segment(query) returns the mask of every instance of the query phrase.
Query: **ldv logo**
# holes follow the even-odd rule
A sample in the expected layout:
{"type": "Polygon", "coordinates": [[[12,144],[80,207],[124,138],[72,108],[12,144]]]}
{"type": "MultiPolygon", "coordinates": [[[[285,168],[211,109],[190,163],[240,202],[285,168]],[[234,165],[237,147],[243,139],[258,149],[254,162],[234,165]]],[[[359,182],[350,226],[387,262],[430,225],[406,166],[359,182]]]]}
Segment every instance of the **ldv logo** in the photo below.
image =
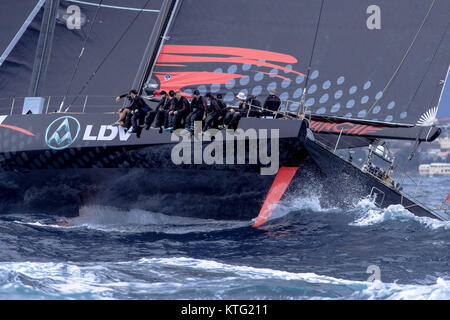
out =
{"type": "Polygon", "coordinates": [[[80,130],[80,125],[77,119],[73,117],[68,116],[64,116],[57,119],[52,122],[48,127],[46,131],[45,138],[46,144],[51,148],[55,150],[59,150],[67,148],[75,142],[79,134],[80,130]]]}
{"type": "Polygon", "coordinates": [[[131,135],[130,133],[125,131],[125,130],[122,126],[116,127],[118,126],[106,125],[101,125],[99,129],[95,130],[93,125],[87,125],[83,137],[83,141],[110,141],[115,140],[118,135],[120,141],[128,141],[131,135]]]}

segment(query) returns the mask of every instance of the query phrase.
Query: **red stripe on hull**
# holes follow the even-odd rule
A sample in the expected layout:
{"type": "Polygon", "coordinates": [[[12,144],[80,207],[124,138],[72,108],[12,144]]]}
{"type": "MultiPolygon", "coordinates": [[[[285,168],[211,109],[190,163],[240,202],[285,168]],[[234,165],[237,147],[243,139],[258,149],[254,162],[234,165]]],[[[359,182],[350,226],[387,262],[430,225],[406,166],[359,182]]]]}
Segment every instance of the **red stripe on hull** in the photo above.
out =
{"type": "Polygon", "coordinates": [[[0,124],[0,127],[3,127],[16,131],[32,136],[36,136],[34,134],[27,130],[14,126],[2,124],[0,124]]]}
{"type": "Polygon", "coordinates": [[[298,167],[281,167],[278,172],[265,200],[263,205],[255,222],[252,227],[257,227],[265,223],[270,216],[289,185],[291,181],[298,169],[298,167]]]}

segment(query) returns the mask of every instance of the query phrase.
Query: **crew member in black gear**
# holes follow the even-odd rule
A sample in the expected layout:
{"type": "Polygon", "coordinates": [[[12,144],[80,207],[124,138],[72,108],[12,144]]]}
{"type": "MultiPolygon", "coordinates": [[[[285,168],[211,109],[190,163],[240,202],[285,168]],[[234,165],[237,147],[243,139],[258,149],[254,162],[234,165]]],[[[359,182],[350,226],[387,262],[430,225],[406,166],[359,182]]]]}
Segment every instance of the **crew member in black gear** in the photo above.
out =
{"type": "Polygon", "coordinates": [[[205,95],[209,102],[206,109],[206,114],[202,117],[205,121],[205,125],[203,129],[203,132],[207,131],[208,129],[212,127],[213,122],[221,115],[221,109],[218,103],[217,102],[216,98],[214,98],[212,94],[208,92],[206,95],[205,95]]]}
{"type": "MultiPolygon", "coordinates": [[[[271,90],[269,95],[264,104],[264,109],[268,109],[272,111],[278,111],[279,107],[280,107],[281,101],[279,97],[275,95],[275,91],[271,90]]],[[[273,116],[273,118],[277,118],[280,116],[279,115],[269,111],[264,111],[261,116],[273,116]]]]}
{"type": "Polygon", "coordinates": [[[185,128],[189,131],[193,132],[194,130],[194,125],[195,121],[202,120],[203,116],[206,111],[207,105],[205,99],[201,96],[199,91],[195,90],[193,93],[194,98],[192,99],[191,104],[191,110],[192,110],[187,117],[186,120],[185,128]]]}
{"type": "MultiPolygon", "coordinates": [[[[130,112],[127,114],[127,118],[131,116],[132,130],[130,133],[138,133],[139,131],[139,120],[145,117],[146,114],[151,110],[150,108],[145,101],[141,96],[137,94],[137,91],[133,90],[134,97],[133,99],[133,103],[130,108],[130,112]]],[[[127,124],[129,121],[128,119],[127,124]]]]}
{"type": "Polygon", "coordinates": [[[169,114],[169,128],[166,128],[165,131],[172,131],[179,127],[182,118],[185,111],[190,109],[189,108],[189,103],[187,99],[180,94],[182,93],[179,90],[175,91],[175,98],[173,99],[172,100],[170,109],[169,114]]]}
{"type": "Polygon", "coordinates": [[[225,127],[228,129],[232,129],[236,130],[239,122],[240,118],[247,115],[248,110],[248,106],[245,102],[247,97],[246,96],[243,92],[240,92],[237,96],[239,102],[240,103],[236,111],[233,107],[227,113],[224,122],[225,127]]]}
{"type": "MultiPolygon", "coordinates": [[[[159,100],[154,97],[153,91],[148,90],[145,92],[152,92],[152,96],[151,97],[147,97],[147,99],[153,102],[158,102],[158,105],[153,111],[149,106],[148,109],[146,112],[145,119],[146,130],[149,130],[152,126],[152,124],[154,121],[158,112],[158,107],[161,103],[162,99],[163,100],[164,97],[165,96],[160,93],[161,97],[159,100]]],[[[161,91],[165,93],[166,95],[165,91],[161,91]]],[[[155,128],[153,129],[158,129],[156,128],[155,128]]]]}
{"type": "Polygon", "coordinates": [[[227,107],[223,100],[223,95],[219,93],[218,95],[217,93],[216,99],[221,111],[219,116],[216,121],[216,125],[221,129],[223,129],[223,124],[226,114],[227,110],[226,109],[227,107]]]}
{"type": "MultiPolygon", "coordinates": [[[[116,125],[121,125],[126,127],[127,126],[126,121],[127,115],[130,111],[130,109],[133,103],[135,90],[130,90],[129,93],[118,96],[115,99],[116,103],[117,102],[121,101],[119,100],[126,97],[129,102],[127,106],[118,110],[119,115],[119,119],[113,124],[116,125]]],[[[131,122],[128,127],[131,126],[131,122]]]]}
{"type": "Polygon", "coordinates": [[[162,90],[159,94],[161,98],[158,104],[155,109],[155,110],[151,111],[152,115],[150,115],[150,112],[146,117],[146,130],[149,130],[154,119],[155,121],[155,127],[151,127],[156,129],[161,127],[161,122],[164,118],[164,107],[167,102],[169,98],[166,91],[162,90]],[[153,119],[148,119],[148,117],[153,117],[153,119]]]}
{"type": "Polygon", "coordinates": [[[246,102],[249,107],[249,117],[255,117],[259,118],[261,115],[261,102],[257,99],[256,94],[252,93],[250,96],[246,101],[246,102]]]}
{"type": "Polygon", "coordinates": [[[133,125],[133,129],[131,133],[137,133],[138,129],[137,130],[138,125],[137,121],[147,113],[150,109],[142,97],[138,93],[136,90],[130,90],[129,94],[126,94],[116,97],[116,103],[123,97],[127,97],[130,103],[127,107],[119,110],[120,116],[119,120],[114,124],[118,125],[122,122],[124,122],[124,126],[128,129],[133,125]]]}
{"type": "Polygon", "coordinates": [[[175,94],[174,90],[170,90],[168,96],[166,93],[166,96],[164,100],[164,104],[158,106],[157,110],[158,110],[156,117],[155,127],[159,127],[160,129],[160,134],[162,131],[162,127],[167,128],[169,127],[169,114],[171,104],[175,94]]]}

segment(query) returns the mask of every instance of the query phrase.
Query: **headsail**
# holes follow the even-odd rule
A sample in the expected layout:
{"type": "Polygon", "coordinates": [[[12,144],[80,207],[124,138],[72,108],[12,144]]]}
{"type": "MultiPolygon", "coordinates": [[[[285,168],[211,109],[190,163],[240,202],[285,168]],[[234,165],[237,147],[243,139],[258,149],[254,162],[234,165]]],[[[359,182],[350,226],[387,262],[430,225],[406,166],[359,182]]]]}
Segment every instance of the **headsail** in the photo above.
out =
{"type": "MultiPolygon", "coordinates": [[[[316,114],[323,114],[341,117],[366,119],[398,123],[421,124],[420,119],[432,117],[442,89],[440,82],[445,77],[450,61],[450,32],[449,28],[450,2],[446,0],[343,0],[335,1],[325,0],[311,67],[310,79],[308,84],[306,105],[316,114]]],[[[255,93],[263,98],[274,88],[282,100],[300,101],[313,44],[321,1],[309,0],[282,1],[261,0],[256,3],[234,0],[215,2],[204,0],[182,0],[154,69],[152,80],[159,82],[162,89],[181,89],[189,96],[196,88],[203,94],[207,91],[224,93],[226,101],[231,101],[239,91],[255,93]]],[[[290,107],[294,109],[299,106],[294,103],[290,107]]]]}

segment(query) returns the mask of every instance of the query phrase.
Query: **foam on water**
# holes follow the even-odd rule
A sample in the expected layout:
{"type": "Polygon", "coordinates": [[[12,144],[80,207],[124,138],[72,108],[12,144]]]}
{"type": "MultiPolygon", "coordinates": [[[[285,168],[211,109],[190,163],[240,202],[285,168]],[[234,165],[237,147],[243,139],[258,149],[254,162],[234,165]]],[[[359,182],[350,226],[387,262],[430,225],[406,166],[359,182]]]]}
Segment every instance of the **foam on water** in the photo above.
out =
{"type": "Polygon", "coordinates": [[[354,207],[347,210],[335,207],[327,208],[323,208],[320,203],[319,197],[315,195],[305,197],[298,197],[285,201],[281,202],[270,218],[269,220],[280,218],[295,211],[300,211],[324,214],[334,214],[339,213],[354,216],[357,218],[348,224],[352,226],[362,227],[381,223],[389,221],[408,222],[413,221],[419,223],[424,226],[431,229],[437,229],[442,228],[445,230],[450,229],[450,221],[443,221],[426,217],[420,217],[416,216],[401,205],[391,205],[386,208],[380,208],[375,205],[374,201],[368,198],[361,199],[355,203],[354,207]]]}
{"type": "Polygon", "coordinates": [[[427,228],[434,229],[442,228],[446,230],[450,228],[450,221],[442,221],[426,217],[420,217],[415,215],[406,209],[401,205],[391,205],[383,209],[379,208],[372,202],[366,199],[360,201],[354,211],[358,211],[358,218],[349,224],[353,226],[367,226],[381,223],[389,221],[409,222],[412,221],[419,223],[427,228]]]}
{"type": "MultiPolygon", "coordinates": [[[[196,232],[207,232],[247,227],[252,225],[256,217],[250,221],[202,219],[191,217],[170,216],[165,214],[137,209],[126,210],[104,206],[85,206],[80,209],[80,215],[75,218],[59,218],[49,223],[40,221],[15,221],[19,223],[23,223],[37,226],[59,228],[85,228],[108,232],[138,233],[143,232],[160,232],[170,234],[182,234],[196,232]]],[[[348,224],[352,226],[363,227],[391,221],[408,222],[414,221],[430,229],[450,229],[450,221],[442,221],[426,217],[417,217],[401,205],[392,205],[386,208],[378,208],[371,199],[365,198],[356,202],[353,208],[347,210],[335,207],[323,208],[317,195],[310,195],[306,197],[292,197],[277,204],[267,222],[279,219],[291,214],[308,214],[312,213],[327,214],[345,214],[356,218],[348,224]]]]}
{"type": "Polygon", "coordinates": [[[0,299],[43,299],[47,298],[62,299],[113,299],[127,297],[154,299],[172,298],[176,299],[197,298],[201,299],[206,298],[215,299],[247,297],[251,295],[255,299],[424,299],[450,299],[450,281],[438,277],[435,283],[425,285],[403,284],[346,280],[312,273],[299,273],[270,269],[228,264],[217,261],[179,257],[171,258],[144,258],[134,261],[117,262],[100,264],[84,263],[42,263],[34,262],[12,263],[0,263],[0,299]]]}
{"type": "MultiPolygon", "coordinates": [[[[281,201],[273,208],[273,212],[267,220],[270,221],[281,218],[289,214],[297,213],[299,211],[305,212],[324,213],[331,213],[342,212],[342,210],[338,208],[322,208],[320,202],[318,195],[309,195],[311,196],[293,197],[289,199],[281,201]]],[[[253,222],[256,218],[252,220],[253,222]]]]}

